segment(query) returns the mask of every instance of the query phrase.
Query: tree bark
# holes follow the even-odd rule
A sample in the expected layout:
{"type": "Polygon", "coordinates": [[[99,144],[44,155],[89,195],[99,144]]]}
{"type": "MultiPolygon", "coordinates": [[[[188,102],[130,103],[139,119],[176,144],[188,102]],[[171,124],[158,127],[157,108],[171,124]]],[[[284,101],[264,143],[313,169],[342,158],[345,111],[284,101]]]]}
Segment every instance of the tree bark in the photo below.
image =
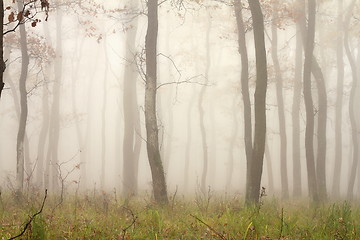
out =
{"type": "Polygon", "coordinates": [[[234,3],[237,26],[238,34],[238,50],[241,56],[241,90],[244,109],[243,113],[244,121],[244,138],[246,158],[247,167],[246,176],[247,182],[249,182],[250,174],[250,170],[252,150],[252,120],[251,105],[249,89],[248,56],[245,35],[245,29],[243,20],[242,9],[242,5],[241,0],[239,0],[234,3]]]}
{"type": "Polygon", "coordinates": [[[352,75],[353,82],[351,88],[349,106],[349,111],[351,128],[353,151],[351,169],[350,174],[347,195],[348,200],[353,200],[353,193],[356,176],[357,169],[358,165],[358,157],[359,153],[358,146],[358,133],[356,120],[354,108],[355,106],[355,97],[357,88],[358,80],[356,65],[354,57],[350,49],[349,38],[349,31],[350,21],[355,4],[356,0],[353,0],[350,5],[347,13],[345,18],[344,39],[344,43],[346,55],[350,64],[352,75]]]}
{"type": "MultiPolygon", "coordinates": [[[[17,137],[17,172],[16,176],[17,188],[18,193],[21,193],[23,189],[24,177],[25,170],[24,167],[25,155],[24,142],[26,130],[26,125],[28,113],[27,96],[26,83],[28,72],[29,59],[27,43],[27,35],[25,25],[19,25],[20,34],[21,60],[22,58],[21,74],[19,80],[20,102],[20,115],[18,132],[17,137]]],[[[18,2],[18,10],[22,9],[22,3],[18,2]]]]}
{"type": "MultiPolygon", "coordinates": [[[[138,23],[135,19],[132,24],[132,28],[127,31],[126,36],[125,50],[128,63],[125,68],[124,75],[123,110],[124,108],[124,125],[123,148],[123,194],[126,196],[132,195],[137,193],[137,174],[138,170],[137,168],[139,159],[135,151],[135,146],[136,144],[134,140],[140,132],[136,132],[135,120],[138,113],[136,98],[137,100],[136,85],[137,75],[135,66],[133,62],[134,56],[134,52],[136,51],[135,44],[138,23]]],[[[137,8],[138,2],[136,1],[127,2],[131,8],[137,8]]]]}
{"type": "Polygon", "coordinates": [[[300,158],[301,154],[300,139],[300,106],[301,98],[302,82],[303,50],[303,43],[301,31],[301,25],[305,26],[306,23],[304,14],[305,2],[302,0],[298,0],[297,3],[298,18],[296,21],[296,45],[295,64],[294,87],[293,94],[292,117],[292,122],[293,126],[292,131],[292,139],[293,173],[293,193],[294,197],[299,197],[302,193],[301,166],[301,162],[300,158]]]}
{"type": "Polygon", "coordinates": [[[147,138],[147,153],[152,175],[154,197],[156,202],[162,204],[167,204],[168,202],[167,189],[165,179],[164,171],[160,155],[158,133],[158,128],[156,112],[157,75],[157,45],[158,23],[158,0],[149,0],[147,4],[148,8],[148,25],[145,42],[146,66],[146,78],[145,101],[145,119],[147,138]]]}
{"type": "Polygon", "coordinates": [[[272,32],[272,38],[271,42],[272,48],[272,58],[275,70],[276,86],[276,92],[278,107],[279,128],[280,138],[280,149],[281,175],[282,197],[284,199],[288,199],[289,197],[288,183],[287,168],[287,143],[286,124],[284,103],[283,94],[283,81],[278,56],[278,47],[277,26],[276,21],[278,21],[278,4],[274,4],[272,24],[271,28],[272,32]]]}
{"type": "Polygon", "coordinates": [[[1,100],[2,92],[4,87],[4,83],[3,74],[5,70],[6,66],[5,61],[4,63],[3,50],[4,46],[3,42],[4,22],[4,2],[5,1],[1,0],[0,5],[0,35],[1,33],[0,40],[0,98],[1,100]]]}
{"type": "Polygon", "coordinates": [[[338,0],[338,8],[337,31],[337,97],[336,101],[335,122],[335,161],[333,178],[333,182],[332,193],[334,197],[340,197],[340,181],[342,166],[342,119],[343,105],[343,101],[344,91],[343,93],[344,85],[344,58],[343,27],[343,0],[338,0]]]}
{"type": "Polygon", "coordinates": [[[254,98],[255,114],[254,144],[252,150],[252,158],[250,166],[250,171],[249,182],[247,183],[246,200],[247,204],[258,204],[259,200],[261,180],[263,168],[263,162],[265,146],[266,132],[266,106],[267,74],[267,64],[265,43],[264,34],[264,20],[260,4],[258,0],[248,0],[253,21],[253,25],[256,59],[256,86],[254,98]]]}
{"type": "Polygon", "coordinates": [[[314,44],[315,32],[315,24],[316,4],[316,0],[308,0],[308,10],[309,14],[308,21],[308,29],[306,39],[305,53],[304,68],[304,74],[303,78],[304,86],[303,90],[306,112],[306,126],[305,139],[306,157],[307,167],[308,181],[308,185],[310,196],[313,201],[317,202],[318,200],[317,179],[316,178],[313,142],[314,128],[314,114],[311,84],[311,71],[312,65],[314,44]]]}

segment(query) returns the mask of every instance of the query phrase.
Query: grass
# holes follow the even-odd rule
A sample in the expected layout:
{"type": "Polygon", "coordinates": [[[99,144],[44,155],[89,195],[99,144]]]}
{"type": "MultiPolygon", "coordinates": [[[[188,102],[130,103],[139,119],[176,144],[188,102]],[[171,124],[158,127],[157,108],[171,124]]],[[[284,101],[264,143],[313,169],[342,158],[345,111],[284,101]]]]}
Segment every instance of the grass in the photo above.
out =
{"type": "MultiPolygon", "coordinates": [[[[304,203],[279,202],[278,200],[266,197],[260,207],[245,207],[242,199],[235,197],[214,196],[210,198],[204,197],[195,197],[191,200],[179,197],[166,206],[158,206],[146,198],[133,198],[119,201],[107,194],[92,194],[79,197],[75,195],[67,196],[62,204],[58,206],[59,197],[49,196],[42,213],[34,218],[30,226],[20,239],[47,239],[51,240],[64,239],[224,239],[345,239],[360,239],[360,207],[346,203],[328,204],[314,207],[304,203]]],[[[20,233],[29,217],[39,210],[43,198],[42,194],[35,194],[18,201],[10,194],[5,194],[0,201],[0,239],[7,239],[20,233]]]]}

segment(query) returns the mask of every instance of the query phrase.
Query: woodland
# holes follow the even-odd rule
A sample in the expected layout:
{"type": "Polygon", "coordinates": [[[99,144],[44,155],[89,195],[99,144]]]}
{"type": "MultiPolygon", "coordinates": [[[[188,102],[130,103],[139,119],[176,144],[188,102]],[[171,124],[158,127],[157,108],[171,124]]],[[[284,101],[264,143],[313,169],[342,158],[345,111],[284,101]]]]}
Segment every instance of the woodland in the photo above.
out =
{"type": "Polygon", "coordinates": [[[0,4],[1,21],[0,84],[0,239],[360,239],[360,168],[359,164],[360,90],[358,83],[360,76],[360,2],[355,0],[75,0],[2,0],[0,4]]]}

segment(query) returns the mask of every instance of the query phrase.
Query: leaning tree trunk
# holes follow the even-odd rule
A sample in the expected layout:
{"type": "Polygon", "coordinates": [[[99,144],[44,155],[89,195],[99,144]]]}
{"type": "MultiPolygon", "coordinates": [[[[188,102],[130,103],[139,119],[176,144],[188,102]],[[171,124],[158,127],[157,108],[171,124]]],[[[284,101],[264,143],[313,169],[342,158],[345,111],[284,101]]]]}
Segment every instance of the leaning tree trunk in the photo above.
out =
{"type": "Polygon", "coordinates": [[[349,181],[347,195],[348,200],[352,200],[355,181],[358,164],[358,157],[359,153],[358,146],[358,136],[356,120],[354,108],[355,106],[355,98],[358,78],[355,60],[350,49],[349,38],[349,29],[350,21],[355,4],[356,0],[353,0],[348,10],[347,14],[345,18],[345,23],[344,42],[346,54],[351,68],[353,81],[350,94],[349,109],[352,137],[353,151],[352,162],[349,181]]]}
{"type": "Polygon", "coordinates": [[[3,43],[4,21],[4,2],[5,1],[1,0],[0,5],[0,97],[1,99],[3,89],[4,87],[4,83],[3,74],[5,70],[6,66],[3,56],[3,47],[4,47],[3,43]]]}
{"type": "Polygon", "coordinates": [[[315,169],[314,150],[313,146],[314,126],[314,114],[311,84],[311,71],[312,65],[314,44],[315,32],[315,24],[316,4],[316,0],[309,0],[308,5],[309,16],[308,19],[308,29],[306,39],[305,53],[304,70],[304,74],[303,78],[304,86],[303,90],[306,112],[306,126],[305,139],[306,157],[307,167],[308,181],[308,185],[310,196],[314,202],[318,201],[318,196],[316,174],[315,169]]]}
{"type": "Polygon", "coordinates": [[[343,98],[344,92],[343,94],[344,84],[344,61],[343,57],[344,53],[343,46],[344,48],[343,41],[343,0],[338,0],[338,9],[337,30],[338,28],[337,37],[337,96],[336,100],[335,123],[335,161],[333,179],[333,183],[332,192],[333,196],[338,198],[340,195],[340,181],[342,165],[342,122],[343,102],[343,98]]]}
{"type": "Polygon", "coordinates": [[[264,20],[259,0],[248,0],[251,12],[253,23],[254,38],[256,57],[256,86],[254,98],[255,114],[254,144],[252,151],[252,158],[250,168],[250,173],[249,182],[247,182],[246,197],[246,202],[249,204],[258,204],[259,202],[260,187],[263,168],[263,163],[266,135],[266,106],[267,74],[267,64],[265,43],[264,34],[264,20]]]}
{"type": "MultiPolygon", "coordinates": [[[[17,138],[17,172],[16,177],[17,189],[18,193],[22,192],[24,180],[24,165],[25,155],[24,142],[26,129],[26,125],[28,113],[27,96],[26,83],[28,71],[29,59],[27,43],[27,35],[25,25],[21,24],[19,28],[20,32],[20,41],[22,62],[20,79],[19,80],[20,102],[20,113],[19,126],[17,138]]],[[[18,6],[19,10],[22,9],[22,3],[18,2],[18,6]]]]}
{"type": "Polygon", "coordinates": [[[235,12],[237,24],[238,36],[238,50],[241,56],[241,85],[242,97],[244,109],[243,115],[244,119],[244,136],[246,159],[247,166],[246,177],[246,182],[249,182],[250,175],[251,171],[250,170],[252,150],[252,129],[251,108],[251,104],[249,90],[249,83],[248,62],[248,58],[246,42],[245,35],[245,30],[242,13],[242,5],[241,0],[235,1],[235,12]]]}
{"type": "Polygon", "coordinates": [[[207,176],[208,170],[208,147],[205,127],[204,112],[204,101],[203,101],[206,90],[206,86],[208,83],[210,64],[210,40],[211,20],[209,15],[208,18],[208,26],[206,34],[206,56],[205,77],[205,83],[202,87],[200,93],[198,105],[199,109],[200,125],[201,136],[202,142],[203,162],[203,166],[201,179],[201,183],[200,187],[202,192],[205,193],[206,191],[207,176]]]}
{"type": "MultiPolygon", "coordinates": [[[[135,19],[131,29],[128,30],[126,34],[126,40],[125,44],[126,58],[129,63],[125,66],[124,77],[123,107],[124,111],[124,125],[123,148],[123,192],[125,196],[136,194],[137,190],[137,171],[138,159],[135,155],[135,143],[134,139],[140,132],[136,134],[135,123],[135,118],[137,113],[136,94],[136,84],[137,76],[135,67],[133,61],[134,57],[134,53],[136,50],[135,43],[137,31],[137,20],[135,19]]],[[[128,3],[131,8],[137,8],[137,1],[132,1],[128,3]]]]}
{"type": "Polygon", "coordinates": [[[145,107],[145,119],[147,138],[147,153],[152,175],[152,179],[154,198],[157,203],[166,204],[168,203],[167,189],[165,179],[164,171],[161,159],[159,146],[158,133],[158,128],[156,112],[157,75],[157,46],[158,24],[158,0],[149,0],[147,4],[148,8],[148,25],[145,43],[146,65],[145,107]]]}
{"type": "Polygon", "coordinates": [[[283,199],[287,199],[289,196],[288,184],[287,167],[287,143],[286,126],[285,111],[283,93],[283,81],[278,56],[278,43],[277,30],[277,26],[276,22],[278,21],[278,4],[275,4],[273,11],[272,28],[271,26],[272,34],[272,38],[271,42],[272,48],[272,57],[275,70],[276,86],[276,92],[278,107],[279,128],[280,142],[280,160],[281,165],[280,167],[281,171],[281,175],[282,197],[283,199]]]}
{"type": "Polygon", "coordinates": [[[292,145],[293,167],[293,196],[297,197],[301,196],[302,192],[301,169],[301,161],[300,132],[300,106],[301,98],[302,82],[303,50],[303,43],[301,31],[301,25],[305,26],[306,22],[304,14],[305,2],[302,0],[298,0],[297,3],[298,8],[297,9],[299,17],[296,22],[296,43],[295,64],[294,87],[292,110],[292,122],[293,126],[292,131],[292,145]]]}

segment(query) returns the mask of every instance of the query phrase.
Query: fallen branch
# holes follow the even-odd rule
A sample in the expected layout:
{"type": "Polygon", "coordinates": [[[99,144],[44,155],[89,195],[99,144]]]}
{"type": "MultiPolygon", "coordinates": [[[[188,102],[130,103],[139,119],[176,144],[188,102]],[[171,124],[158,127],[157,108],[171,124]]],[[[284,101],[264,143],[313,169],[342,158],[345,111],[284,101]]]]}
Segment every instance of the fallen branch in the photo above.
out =
{"type": "Polygon", "coordinates": [[[122,207],[126,210],[131,214],[132,218],[132,222],[126,227],[122,229],[123,234],[122,235],[122,239],[125,239],[126,234],[127,230],[133,226],[133,224],[134,226],[138,217],[136,216],[135,216],[134,212],[130,209],[126,207],[122,207]]]}
{"type": "Polygon", "coordinates": [[[31,216],[27,223],[25,225],[21,233],[15,236],[8,239],[9,240],[11,240],[21,237],[26,231],[36,216],[42,213],[45,203],[47,196],[47,189],[45,190],[45,194],[40,210],[31,216]]]}
{"type": "Polygon", "coordinates": [[[194,218],[201,223],[205,225],[209,229],[216,235],[221,239],[224,240],[228,240],[225,236],[217,231],[212,227],[196,216],[195,216],[191,214],[189,215],[194,218]]]}

